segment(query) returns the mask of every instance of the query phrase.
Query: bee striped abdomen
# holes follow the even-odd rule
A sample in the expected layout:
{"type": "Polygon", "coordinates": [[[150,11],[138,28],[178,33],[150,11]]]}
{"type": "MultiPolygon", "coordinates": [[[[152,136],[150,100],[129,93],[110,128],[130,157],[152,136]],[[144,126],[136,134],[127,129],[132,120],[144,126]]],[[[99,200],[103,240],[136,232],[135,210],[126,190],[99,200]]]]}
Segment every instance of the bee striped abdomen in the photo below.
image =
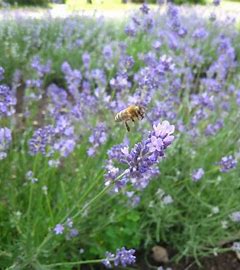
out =
{"type": "Polygon", "coordinates": [[[125,110],[127,109],[123,110],[116,114],[115,119],[116,122],[126,121],[130,119],[129,118],[127,111],[125,110]]]}

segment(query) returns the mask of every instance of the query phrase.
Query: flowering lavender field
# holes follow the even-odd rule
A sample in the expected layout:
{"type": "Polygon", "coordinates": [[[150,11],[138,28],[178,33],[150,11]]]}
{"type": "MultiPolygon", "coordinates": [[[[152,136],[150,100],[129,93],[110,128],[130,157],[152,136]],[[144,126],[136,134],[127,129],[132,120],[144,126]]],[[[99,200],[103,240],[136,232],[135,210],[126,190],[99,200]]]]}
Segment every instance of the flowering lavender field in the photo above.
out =
{"type": "Polygon", "coordinates": [[[228,18],[219,20],[213,12],[208,19],[191,12],[187,14],[172,5],[152,11],[144,4],[140,10],[132,15],[127,21],[113,22],[100,17],[96,18],[73,16],[62,19],[44,18],[40,20],[17,18],[13,20],[3,19],[0,25],[0,170],[1,174],[0,187],[0,269],[74,269],[84,269],[82,265],[98,263],[99,269],[132,265],[130,269],[137,268],[138,257],[136,251],[144,250],[146,265],[150,266],[150,250],[157,245],[171,248],[175,255],[169,258],[173,262],[189,255],[197,261],[202,257],[231,250],[240,251],[240,189],[238,160],[240,156],[240,77],[239,73],[240,35],[234,21],[228,18]],[[115,123],[114,118],[117,113],[135,103],[146,108],[146,115],[141,121],[129,122],[130,132],[126,130],[124,123],[115,123]]]}

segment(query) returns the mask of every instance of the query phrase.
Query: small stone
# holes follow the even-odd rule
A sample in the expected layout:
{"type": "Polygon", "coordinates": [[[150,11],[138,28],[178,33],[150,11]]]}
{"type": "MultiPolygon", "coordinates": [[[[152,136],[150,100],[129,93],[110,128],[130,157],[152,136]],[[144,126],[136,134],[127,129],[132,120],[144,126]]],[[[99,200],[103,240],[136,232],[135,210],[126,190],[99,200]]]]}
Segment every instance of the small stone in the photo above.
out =
{"type": "Polygon", "coordinates": [[[164,247],[159,246],[155,246],[152,248],[153,254],[153,259],[157,262],[161,262],[165,263],[169,262],[168,252],[167,251],[164,247]]]}

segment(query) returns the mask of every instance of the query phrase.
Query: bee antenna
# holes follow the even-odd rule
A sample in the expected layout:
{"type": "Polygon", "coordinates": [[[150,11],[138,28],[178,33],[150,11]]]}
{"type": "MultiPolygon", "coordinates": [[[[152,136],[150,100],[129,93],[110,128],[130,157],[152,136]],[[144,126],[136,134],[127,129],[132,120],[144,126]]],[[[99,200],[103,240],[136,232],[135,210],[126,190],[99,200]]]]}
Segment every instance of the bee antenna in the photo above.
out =
{"type": "Polygon", "coordinates": [[[145,111],[145,117],[150,124],[152,128],[153,127],[153,123],[150,119],[147,113],[145,111]]]}

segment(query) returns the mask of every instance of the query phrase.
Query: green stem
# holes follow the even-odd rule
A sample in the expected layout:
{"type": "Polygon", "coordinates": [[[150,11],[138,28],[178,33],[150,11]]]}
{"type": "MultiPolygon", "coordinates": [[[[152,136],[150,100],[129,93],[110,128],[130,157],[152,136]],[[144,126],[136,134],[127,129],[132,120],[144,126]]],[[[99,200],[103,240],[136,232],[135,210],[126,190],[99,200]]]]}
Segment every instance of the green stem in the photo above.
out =
{"type": "MultiPolygon", "coordinates": [[[[71,218],[73,219],[75,218],[83,212],[93,203],[103,195],[109,190],[110,190],[113,184],[112,184],[108,186],[107,186],[99,193],[92,199],[80,210],[71,218]]],[[[46,243],[51,239],[53,235],[52,232],[49,232],[43,241],[39,246],[36,251],[35,256],[36,259],[37,257],[41,251],[41,250],[46,243]]],[[[115,179],[115,182],[122,178],[127,172],[128,171],[125,171],[115,179]]],[[[59,222],[62,223],[67,219],[65,218],[69,217],[69,213],[59,222]]],[[[73,210],[70,210],[70,214],[72,211],[73,210]]],[[[74,209],[77,204],[76,204],[73,209],[74,209]]],[[[86,196],[86,193],[85,194],[86,196]]]]}
{"type": "Polygon", "coordinates": [[[54,223],[54,220],[52,211],[50,203],[48,196],[48,194],[46,194],[46,199],[49,212],[51,220],[51,225],[55,224],[54,223]]]}
{"type": "Polygon", "coordinates": [[[96,260],[88,260],[84,261],[68,262],[56,263],[47,265],[43,265],[46,267],[50,267],[50,268],[58,266],[67,266],[78,265],[89,264],[100,263],[104,260],[102,259],[98,259],[96,260]]]}
{"type": "MultiPolygon", "coordinates": [[[[27,212],[27,215],[28,223],[30,223],[30,214],[32,206],[33,189],[34,184],[35,183],[30,183],[30,187],[29,200],[27,212]]],[[[34,160],[33,169],[33,176],[35,177],[37,162],[38,159],[38,155],[36,155],[34,160]]],[[[31,226],[30,227],[31,229],[31,226]]]]}
{"type": "Polygon", "coordinates": [[[71,218],[74,219],[87,209],[87,208],[99,198],[107,192],[111,187],[111,185],[109,186],[107,186],[99,193],[91,200],[80,210],[71,218]]]}

